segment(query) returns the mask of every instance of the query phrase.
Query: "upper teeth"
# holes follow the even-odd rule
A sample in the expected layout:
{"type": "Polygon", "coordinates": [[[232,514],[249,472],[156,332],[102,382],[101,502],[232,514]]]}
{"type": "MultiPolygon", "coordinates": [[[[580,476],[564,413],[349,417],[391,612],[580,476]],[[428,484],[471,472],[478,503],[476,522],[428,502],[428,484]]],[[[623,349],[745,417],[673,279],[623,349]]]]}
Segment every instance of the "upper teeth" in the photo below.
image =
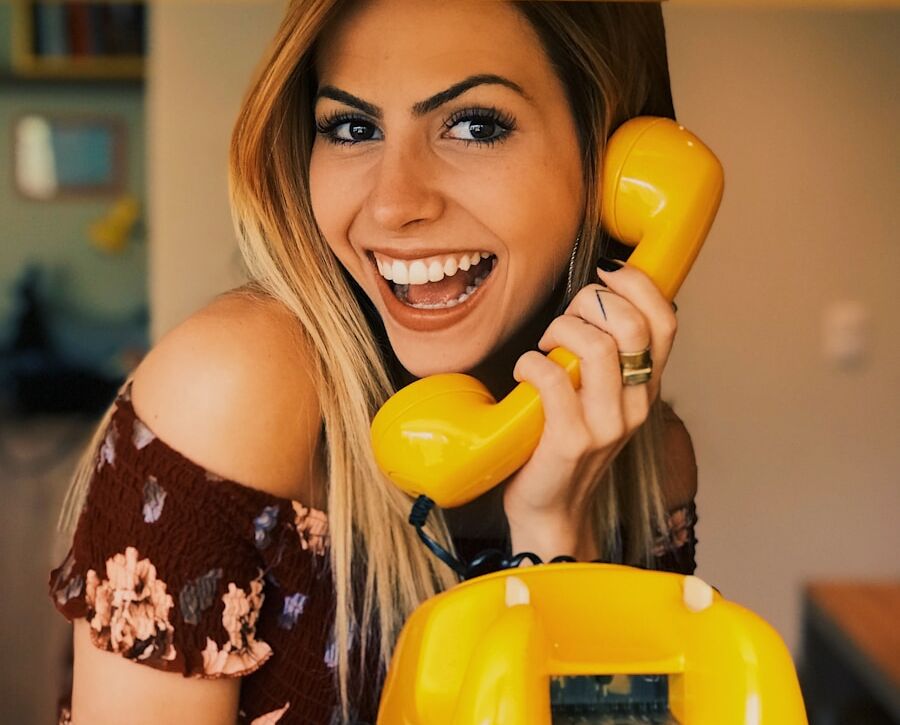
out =
{"type": "Polygon", "coordinates": [[[399,284],[422,284],[439,281],[446,276],[452,276],[460,269],[465,271],[485,258],[492,256],[489,252],[469,252],[438,256],[406,261],[389,258],[377,252],[373,252],[380,274],[386,279],[399,284]]]}

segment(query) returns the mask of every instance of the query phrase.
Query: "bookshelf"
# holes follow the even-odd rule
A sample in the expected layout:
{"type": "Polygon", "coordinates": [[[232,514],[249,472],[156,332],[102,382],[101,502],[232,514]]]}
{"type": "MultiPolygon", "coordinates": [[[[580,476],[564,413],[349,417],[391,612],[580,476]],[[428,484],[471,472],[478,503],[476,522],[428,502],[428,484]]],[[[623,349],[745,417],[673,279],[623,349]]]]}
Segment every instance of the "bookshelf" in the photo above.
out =
{"type": "Polygon", "coordinates": [[[12,20],[12,65],[9,77],[15,80],[80,81],[142,81],[144,72],[147,5],[145,1],[110,0],[14,0],[12,20]]]}

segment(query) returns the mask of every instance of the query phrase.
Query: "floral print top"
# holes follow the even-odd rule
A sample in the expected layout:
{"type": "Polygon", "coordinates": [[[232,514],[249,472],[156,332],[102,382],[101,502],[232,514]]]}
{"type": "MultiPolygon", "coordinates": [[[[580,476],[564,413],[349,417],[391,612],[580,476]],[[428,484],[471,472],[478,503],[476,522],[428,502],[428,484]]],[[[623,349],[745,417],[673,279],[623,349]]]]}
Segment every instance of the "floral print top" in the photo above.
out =
{"type": "MultiPolygon", "coordinates": [[[[242,677],[239,722],[256,724],[330,723],[338,701],[333,684],[334,648],[331,639],[333,596],[328,557],[328,522],[325,513],[212,474],[173,449],[155,435],[132,409],[129,384],[120,393],[96,458],[96,468],[68,555],[49,575],[51,601],[67,619],[86,618],[94,645],[150,667],[198,678],[242,677]]],[[[70,692],[60,697],[59,722],[69,720],[70,692]]],[[[374,722],[375,713],[359,710],[360,719],[374,722]]]]}
{"type": "MultiPolygon", "coordinates": [[[[95,472],[67,557],[49,576],[49,594],[55,606],[68,620],[87,619],[93,645],[144,665],[197,678],[242,677],[238,722],[254,725],[327,725],[338,721],[339,706],[335,682],[334,601],[328,555],[328,519],[323,512],[213,474],[166,444],[137,416],[132,405],[129,382],[116,397],[114,411],[96,455],[95,472]]],[[[692,502],[670,513],[668,533],[659,536],[655,553],[657,568],[686,573],[694,572],[695,510],[692,502]]],[[[379,689],[366,673],[351,681],[351,691],[357,695],[355,723],[375,723],[379,689]]],[[[457,550],[467,559],[483,548],[504,546],[498,540],[457,540],[457,550]]],[[[60,697],[59,723],[70,722],[70,691],[60,697]]]]}

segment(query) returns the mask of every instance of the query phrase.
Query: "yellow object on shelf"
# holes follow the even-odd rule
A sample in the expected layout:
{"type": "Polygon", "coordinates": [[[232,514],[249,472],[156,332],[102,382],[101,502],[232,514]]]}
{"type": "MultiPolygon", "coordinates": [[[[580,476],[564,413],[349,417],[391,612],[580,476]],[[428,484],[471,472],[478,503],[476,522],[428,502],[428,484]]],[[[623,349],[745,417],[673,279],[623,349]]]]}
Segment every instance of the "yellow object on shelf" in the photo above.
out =
{"type": "Polygon", "coordinates": [[[129,195],[119,198],[105,215],[90,225],[88,231],[91,242],[97,249],[109,253],[119,253],[124,249],[134,226],[139,218],[140,206],[138,200],[134,197],[129,195]]]}
{"type": "MultiPolygon", "coordinates": [[[[559,563],[503,571],[470,580],[424,603],[409,619],[398,642],[383,693],[378,718],[379,725],[550,725],[565,716],[565,680],[553,687],[553,678],[595,675],[649,675],[666,677],[668,720],[687,725],[804,725],[807,721],[795,671],[788,650],[776,632],[761,617],[725,599],[697,577],[604,564],[571,564],[559,563]]],[[[585,723],[590,713],[625,706],[599,690],[594,700],[583,696],[576,708],[585,723]]]]}

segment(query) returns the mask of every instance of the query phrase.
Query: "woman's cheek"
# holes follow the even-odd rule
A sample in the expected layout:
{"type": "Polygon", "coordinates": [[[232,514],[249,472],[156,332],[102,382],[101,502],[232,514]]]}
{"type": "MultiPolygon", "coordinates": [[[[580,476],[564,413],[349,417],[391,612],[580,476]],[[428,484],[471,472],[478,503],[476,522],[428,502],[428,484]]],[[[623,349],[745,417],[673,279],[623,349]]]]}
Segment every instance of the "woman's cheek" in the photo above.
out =
{"type": "Polygon", "coordinates": [[[341,201],[345,197],[333,181],[335,177],[320,167],[313,161],[310,168],[310,202],[315,222],[326,242],[340,261],[352,274],[357,281],[361,281],[361,271],[349,243],[342,241],[347,239],[346,231],[349,227],[349,218],[346,210],[347,206],[341,201]]]}

